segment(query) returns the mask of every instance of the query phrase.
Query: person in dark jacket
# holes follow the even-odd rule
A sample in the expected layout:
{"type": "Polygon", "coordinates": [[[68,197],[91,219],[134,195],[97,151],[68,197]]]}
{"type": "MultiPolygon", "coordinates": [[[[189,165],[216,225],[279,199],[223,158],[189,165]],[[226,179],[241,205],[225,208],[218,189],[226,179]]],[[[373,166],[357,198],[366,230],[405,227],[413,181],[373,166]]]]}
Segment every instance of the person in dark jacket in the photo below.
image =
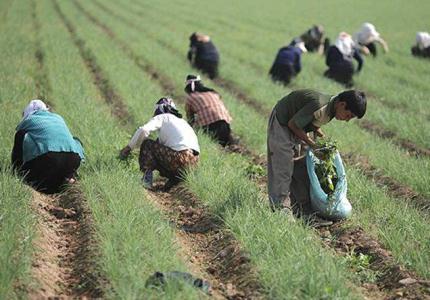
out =
{"type": "Polygon", "coordinates": [[[190,37],[190,48],[187,57],[190,62],[192,66],[200,70],[208,75],[212,79],[216,78],[218,75],[219,55],[218,51],[208,35],[206,35],[199,33],[193,33],[190,37]]]}
{"type": "Polygon", "coordinates": [[[350,35],[344,32],[341,32],[334,45],[330,46],[327,53],[326,60],[326,64],[329,68],[324,74],[325,76],[345,85],[345,86],[349,87],[353,85],[353,79],[354,69],[353,58],[358,62],[357,73],[361,71],[363,64],[363,59],[355,45],[350,35]]]}
{"type": "Polygon", "coordinates": [[[427,32],[418,32],[416,36],[416,45],[414,45],[411,49],[411,51],[414,56],[430,58],[430,34],[427,32]]]}
{"type": "Polygon", "coordinates": [[[208,133],[216,139],[220,145],[224,147],[233,143],[230,125],[232,119],[222,100],[220,95],[214,90],[203,85],[199,76],[192,75],[188,75],[185,84],[185,91],[187,94],[185,108],[188,121],[191,125],[195,125],[202,128],[204,132],[208,133]]]}
{"type": "Polygon", "coordinates": [[[36,190],[49,194],[60,192],[65,184],[71,184],[75,182],[75,174],[80,165],[80,161],[84,159],[84,152],[81,144],[79,140],[73,137],[62,117],[57,114],[50,112],[46,104],[40,100],[32,100],[25,109],[23,113],[23,118],[19,125],[17,126],[12,154],[12,165],[29,185],[33,186],[36,190]]]}
{"type": "Polygon", "coordinates": [[[314,25],[308,30],[299,37],[304,43],[305,46],[308,52],[317,52],[321,54],[325,53],[328,49],[330,43],[329,39],[324,37],[324,29],[322,25],[314,25]]]}
{"type": "Polygon", "coordinates": [[[269,72],[273,81],[282,83],[286,85],[290,82],[291,78],[296,76],[301,70],[301,57],[302,53],[307,52],[303,41],[297,39],[292,41],[290,45],[280,48],[278,52],[274,62],[269,72]]]}

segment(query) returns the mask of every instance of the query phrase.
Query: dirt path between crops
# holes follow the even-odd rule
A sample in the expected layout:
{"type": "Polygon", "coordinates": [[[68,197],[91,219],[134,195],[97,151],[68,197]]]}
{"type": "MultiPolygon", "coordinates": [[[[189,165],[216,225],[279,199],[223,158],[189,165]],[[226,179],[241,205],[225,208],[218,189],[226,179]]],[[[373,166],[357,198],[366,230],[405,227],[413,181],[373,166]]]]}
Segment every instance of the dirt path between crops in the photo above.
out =
{"type": "Polygon", "coordinates": [[[232,234],[225,230],[222,220],[212,215],[208,214],[207,210],[197,198],[183,186],[177,186],[167,193],[161,192],[159,187],[149,193],[153,202],[168,215],[172,224],[177,228],[177,237],[188,262],[192,265],[199,265],[199,270],[212,286],[213,294],[216,298],[231,299],[258,299],[263,298],[262,287],[258,280],[257,275],[248,257],[232,234]]]}
{"type": "Polygon", "coordinates": [[[357,256],[361,254],[370,256],[371,260],[368,268],[375,272],[377,276],[376,284],[368,284],[366,288],[375,288],[375,285],[387,295],[383,299],[430,299],[430,280],[422,280],[414,273],[408,270],[396,263],[390,251],[387,250],[376,240],[367,235],[362,228],[348,228],[341,225],[343,224],[336,224],[326,229],[319,229],[320,235],[326,237],[326,242],[330,247],[335,248],[336,252],[346,255],[353,253],[357,256]]]}
{"type": "Polygon", "coordinates": [[[38,284],[29,288],[28,298],[33,299],[49,298],[56,299],[67,297],[78,298],[98,298],[104,296],[99,286],[100,280],[93,261],[94,257],[90,215],[85,205],[85,200],[82,194],[75,188],[61,195],[49,196],[33,191],[32,207],[37,214],[37,237],[34,244],[35,248],[35,254],[32,265],[32,276],[38,284]]]}
{"type": "MultiPolygon", "coordinates": [[[[183,253],[187,253],[187,259],[193,269],[197,270],[209,280],[213,288],[214,296],[225,299],[239,299],[252,298],[257,299],[261,297],[260,292],[261,288],[249,260],[245,255],[232,235],[226,232],[221,221],[208,214],[206,208],[193,195],[182,188],[176,188],[168,193],[158,192],[151,193],[151,200],[165,211],[177,228],[177,237],[181,244],[183,253]]],[[[163,85],[159,82],[170,83],[139,57],[134,54],[126,44],[122,44],[121,49],[134,60],[137,65],[141,67],[143,71],[153,75],[152,79],[158,82],[166,92],[174,92],[173,84],[163,85]]],[[[75,3],[79,9],[94,23],[102,28],[107,35],[119,43],[112,31],[83,9],[82,5],[75,3]]],[[[84,42],[77,37],[73,26],[62,13],[57,4],[57,11],[65,23],[74,40],[82,41],[76,44],[79,48],[84,42]]],[[[86,55],[82,55],[83,60],[91,57],[90,72],[95,69],[102,73],[101,68],[96,64],[94,56],[89,49],[85,49],[86,55]]],[[[123,116],[129,125],[134,123],[125,115],[114,115],[119,118],[123,116]]],[[[95,81],[96,86],[101,90],[100,82],[95,81]]],[[[115,93],[117,101],[122,101],[119,95],[115,93]]],[[[113,87],[109,86],[110,91],[114,92],[113,87]]],[[[104,99],[109,95],[102,93],[104,99]]],[[[104,77],[106,85],[108,80],[104,77]]]]}

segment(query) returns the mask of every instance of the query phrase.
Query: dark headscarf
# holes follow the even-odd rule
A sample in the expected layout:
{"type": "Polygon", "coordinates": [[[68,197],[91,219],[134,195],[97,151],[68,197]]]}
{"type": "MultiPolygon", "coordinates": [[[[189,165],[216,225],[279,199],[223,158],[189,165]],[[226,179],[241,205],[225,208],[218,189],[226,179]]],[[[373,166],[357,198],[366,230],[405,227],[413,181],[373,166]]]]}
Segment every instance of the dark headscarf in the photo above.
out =
{"type": "Polygon", "coordinates": [[[154,116],[155,116],[166,113],[170,113],[178,117],[178,118],[182,118],[182,114],[180,114],[175,105],[172,99],[170,98],[162,97],[164,98],[159,99],[155,105],[155,107],[154,116]]]}
{"type": "Polygon", "coordinates": [[[186,84],[184,89],[186,93],[191,94],[189,93],[198,92],[211,92],[218,93],[213,89],[205,87],[201,81],[200,76],[193,75],[189,74],[191,75],[187,75],[185,84],[186,84]]]}

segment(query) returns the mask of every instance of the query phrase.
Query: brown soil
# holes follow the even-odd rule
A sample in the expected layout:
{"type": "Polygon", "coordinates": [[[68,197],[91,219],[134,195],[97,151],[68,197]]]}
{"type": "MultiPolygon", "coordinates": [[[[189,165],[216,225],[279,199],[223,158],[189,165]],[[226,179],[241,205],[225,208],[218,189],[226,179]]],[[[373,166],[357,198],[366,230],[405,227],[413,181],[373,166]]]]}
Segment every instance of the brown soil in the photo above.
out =
{"type": "MultiPolygon", "coordinates": [[[[385,293],[385,299],[430,299],[430,281],[420,279],[417,275],[397,264],[389,251],[384,248],[379,242],[366,234],[363,229],[359,227],[351,228],[340,223],[319,230],[320,235],[325,237],[325,241],[330,247],[335,249],[338,253],[349,255],[353,253],[357,255],[361,254],[370,256],[371,260],[369,268],[377,273],[377,277],[376,284],[379,290],[385,293]]],[[[372,287],[372,284],[367,284],[368,287],[372,287]]]]}
{"type": "Polygon", "coordinates": [[[123,125],[129,122],[134,122],[129,119],[133,117],[128,113],[127,108],[122,99],[116,92],[101,68],[97,63],[96,58],[89,48],[86,47],[85,42],[77,36],[75,28],[63,13],[56,0],[52,0],[55,9],[71,36],[73,41],[78,48],[82,58],[93,77],[94,82],[100,91],[106,101],[112,109],[112,114],[118,118],[123,125]]]}
{"type": "Polygon", "coordinates": [[[33,200],[32,205],[38,216],[37,225],[37,237],[34,244],[35,248],[35,254],[32,265],[32,276],[38,284],[29,287],[28,298],[33,299],[49,298],[56,299],[67,297],[80,298],[94,298],[103,296],[101,289],[98,287],[100,280],[93,260],[94,256],[90,217],[84,203],[84,199],[79,191],[75,189],[69,189],[65,194],[56,196],[49,196],[33,191],[33,200]]]}
{"type": "Polygon", "coordinates": [[[198,265],[206,280],[211,283],[214,296],[218,298],[235,299],[259,299],[263,297],[262,288],[257,279],[257,275],[251,264],[247,254],[241,248],[239,244],[232,235],[224,227],[222,220],[207,213],[207,209],[203,205],[192,193],[182,186],[177,186],[167,193],[156,191],[152,192],[152,200],[170,217],[171,221],[178,230],[177,236],[181,246],[187,254],[189,261],[194,265],[198,265]]]}
{"type": "Polygon", "coordinates": [[[430,157],[430,150],[420,147],[416,145],[412,142],[408,140],[397,137],[396,133],[388,130],[379,125],[367,120],[362,120],[359,122],[359,126],[367,131],[380,137],[391,141],[407,151],[409,155],[418,156],[423,156],[430,157]]]}

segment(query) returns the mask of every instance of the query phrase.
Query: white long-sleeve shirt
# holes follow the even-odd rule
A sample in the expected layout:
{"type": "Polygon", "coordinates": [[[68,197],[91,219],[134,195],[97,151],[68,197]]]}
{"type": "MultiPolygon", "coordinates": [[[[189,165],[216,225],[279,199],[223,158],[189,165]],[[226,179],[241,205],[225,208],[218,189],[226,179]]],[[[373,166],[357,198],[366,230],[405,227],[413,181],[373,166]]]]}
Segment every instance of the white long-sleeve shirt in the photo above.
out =
{"type": "Polygon", "coordinates": [[[154,117],[144,125],[138,128],[129,143],[128,146],[132,149],[140,147],[144,139],[145,139],[154,131],[159,131],[158,137],[161,144],[170,148],[176,151],[191,149],[200,152],[197,136],[191,126],[184,120],[175,116],[175,115],[168,113],[161,114],[154,117]]]}

